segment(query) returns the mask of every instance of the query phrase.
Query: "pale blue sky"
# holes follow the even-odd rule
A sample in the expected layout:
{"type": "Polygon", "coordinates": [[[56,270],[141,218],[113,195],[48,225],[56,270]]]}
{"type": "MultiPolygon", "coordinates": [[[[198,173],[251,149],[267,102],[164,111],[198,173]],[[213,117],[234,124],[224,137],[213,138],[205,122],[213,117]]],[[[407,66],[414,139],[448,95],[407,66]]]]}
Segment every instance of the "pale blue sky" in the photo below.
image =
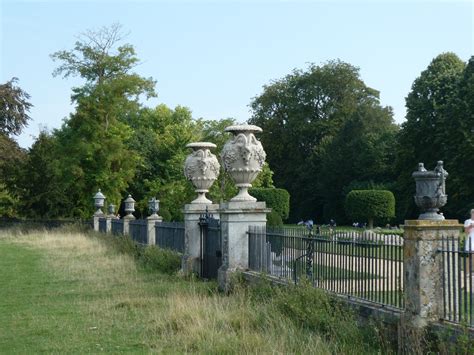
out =
{"type": "Polygon", "coordinates": [[[19,77],[21,87],[31,94],[33,120],[18,140],[23,147],[29,146],[41,127],[57,128],[72,109],[70,102],[70,88],[81,83],[78,79],[53,78],[51,74],[55,67],[48,55],[58,50],[72,48],[77,34],[89,28],[96,28],[119,21],[130,34],[126,41],[135,46],[139,57],[143,62],[137,69],[140,74],[154,77],[157,81],[158,99],[146,103],[151,106],[159,102],[170,106],[183,105],[189,107],[196,118],[216,119],[232,117],[244,122],[249,116],[248,102],[262,91],[262,85],[287,74],[294,68],[302,68],[309,62],[319,63],[338,58],[360,67],[363,80],[370,86],[380,91],[382,104],[393,106],[397,122],[402,122],[405,114],[404,101],[413,81],[435,56],[446,51],[453,51],[466,61],[474,52],[474,10],[472,1],[272,1],[267,0],[221,1],[32,1],[0,0],[0,82],[4,82],[14,76],[19,77]]]}

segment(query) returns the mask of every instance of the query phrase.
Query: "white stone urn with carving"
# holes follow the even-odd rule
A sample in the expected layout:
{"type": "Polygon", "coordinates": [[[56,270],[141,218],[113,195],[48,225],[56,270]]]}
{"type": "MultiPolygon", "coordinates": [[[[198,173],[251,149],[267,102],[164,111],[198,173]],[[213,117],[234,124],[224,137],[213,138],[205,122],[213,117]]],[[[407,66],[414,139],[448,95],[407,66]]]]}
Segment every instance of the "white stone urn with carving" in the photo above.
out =
{"type": "Polygon", "coordinates": [[[185,177],[192,182],[198,194],[198,197],[190,203],[196,204],[199,203],[210,204],[213,202],[206,198],[206,194],[214,182],[218,178],[220,166],[217,157],[209,151],[212,148],[217,148],[215,144],[208,142],[195,142],[187,145],[186,148],[192,148],[193,152],[189,155],[187,157],[185,161],[184,172],[185,177]]]}
{"type": "Polygon", "coordinates": [[[257,200],[248,193],[248,189],[252,186],[251,184],[255,179],[261,170],[265,162],[266,154],[260,141],[258,141],[254,134],[263,130],[259,127],[254,125],[234,125],[226,128],[225,131],[230,132],[234,135],[224,146],[221,155],[224,165],[225,171],[229,173],[239,190],[239,193],[230,201],[255,201],[257,200]]]}

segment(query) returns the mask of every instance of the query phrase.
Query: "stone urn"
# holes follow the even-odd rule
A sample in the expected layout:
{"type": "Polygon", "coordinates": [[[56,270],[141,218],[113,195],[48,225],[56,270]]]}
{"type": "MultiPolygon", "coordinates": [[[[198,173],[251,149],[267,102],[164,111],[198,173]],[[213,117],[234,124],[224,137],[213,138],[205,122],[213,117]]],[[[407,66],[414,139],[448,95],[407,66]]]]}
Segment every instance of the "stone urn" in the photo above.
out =
{"type": "Polygon", "coordinates": [[[190,203],[197,204],[199,203],[204,204],[210,204],[213,202],[206,198],[206,194],[214,182],[218,178],[220,166],[217,157],[209,151],[212,148],[217,148],[215,144],[208,142],[195,142],[187,145],[186,147],[193,150],[191,154],[187,156],[185,161],[184,172],[185,177],[192,182],[198,195],[198,197],[190,203]]]}
{"type": "Polygon", "coordinates": [[[447,203],[447,197],[445,189],[445,182],[448,175],[447,171],[443,167],[443,161],[438,161],[435,169],[431,171],[426,170],[423,163],[419,163],[418,170],[413,173],[412,175],[416,183],[416,195],[414,196],[415,202],[422,212],[418,219],[427,220],[444,220],[444,216],[438,213],[439,209],[447,203]]]}
{"type": "Polygon", "coordinates": [[[266,155],[261,143],[257,139],[254,134],[263,130],[259,127],[254,125],[234,125],[226,128],[225,131],[230,132],[234,135],[224,146],[221,155],[225,170],[231,176],[240,192],[230,201],[256,201],[255,198],[249,195],[248,190],[252,185],[251,184],[262,169],[265,161],[266,155]]]}

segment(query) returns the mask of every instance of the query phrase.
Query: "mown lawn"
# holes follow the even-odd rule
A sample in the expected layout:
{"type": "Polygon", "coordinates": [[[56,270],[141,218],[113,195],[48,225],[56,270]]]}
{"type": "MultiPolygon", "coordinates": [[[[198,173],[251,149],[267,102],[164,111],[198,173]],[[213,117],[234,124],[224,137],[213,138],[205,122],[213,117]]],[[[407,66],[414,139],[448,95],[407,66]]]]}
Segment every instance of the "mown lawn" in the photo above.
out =
{"type": "Polygon", "coordinates": [[[295,297],[288,297],[287,291],[269,292],[268,288],[251,292],[242,287],[228,296],[217,292],[215,283],[186,280],[176,275],[168,275],[144,267],[131,256],[118,251],[113,242],[105,238],[65,230],[56,232],[34,232],[22,235],[13,235],[7,231],[0,231],[0,353],[91,353],[108,352],[147,353],[152,352],[177,353],[192,352],[220,354],[227,353],[346,353],[350,350],[360,353],[375,353],[382,350],[372,335],[366,336],[346,312],[335,312],[332,304],[317,290],[296,291],[295,297]]]}

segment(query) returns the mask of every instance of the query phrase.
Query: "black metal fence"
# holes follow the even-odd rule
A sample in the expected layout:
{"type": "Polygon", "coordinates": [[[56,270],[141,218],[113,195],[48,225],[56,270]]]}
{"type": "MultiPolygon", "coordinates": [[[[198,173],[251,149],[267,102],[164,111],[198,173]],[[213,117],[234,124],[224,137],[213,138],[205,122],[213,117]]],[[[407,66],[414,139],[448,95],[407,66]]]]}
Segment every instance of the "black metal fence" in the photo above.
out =
{"type": "Polygon", "coordinates": [[[113,235],[123,235],[123,220],[121,219],[112,219],[111,222],[111,231],[113,235]]]}
{"type": "Polygon", "coordinates": [[[137,219],[135,220],[130,220],[129,225],[129,233],[131,237],[136,243],[144,245],[148,244],[148,241],[147,220],[143,219],[137,219]]]}
{"type": "Polygon", "coordinates": [[[99,232],[106,233],[107,231],[107,229],[106,218],[99,218],[99,232]]]}
{"type": "Polygon", "coordinates": [[[442,238],[442,246],[439,252],[442,253],[443,273],[443,291],[444,319],[452,322],[464,324],[474,327],[474,244],[468,237],[463,245],[459,240],[452,238],[442,238]]]}
{"type": "Polygon", "coordinates": [[[184,248],[185,230],[183,222],[158,222],[155,226],[155,241],[156,245],[164,249],[170,249],[184,254],[184,248]]]}
{"type": "Polygon", "coordinates": [[[276,277],[297,283],[302,277],[306,277],[316,287],[350,297],[397,308],[404,308],[403,291],[403,238],[399,235],[382,234],[371,231],[356,232],[352,231],[337,231],[316,229],[314,233],[302,228],[287,228],[249,227],[249,269],[256,271],[263,272],[276,277]]]}

